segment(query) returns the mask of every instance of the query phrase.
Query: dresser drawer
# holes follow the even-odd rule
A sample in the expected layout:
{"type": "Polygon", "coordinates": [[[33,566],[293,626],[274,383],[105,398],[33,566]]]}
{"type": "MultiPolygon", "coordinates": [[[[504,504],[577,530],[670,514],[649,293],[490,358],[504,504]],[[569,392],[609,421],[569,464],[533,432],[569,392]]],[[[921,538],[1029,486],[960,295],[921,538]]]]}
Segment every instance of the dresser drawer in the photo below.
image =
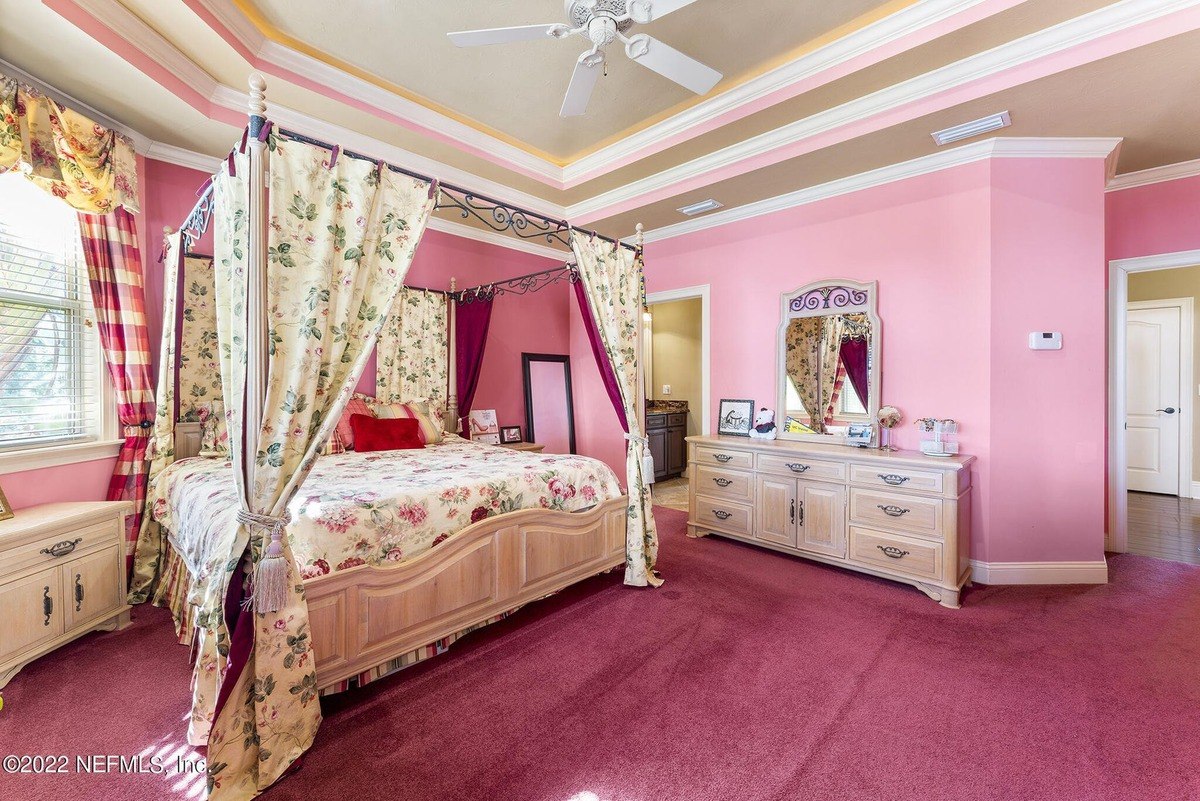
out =
{"type": "Polygon", "coordinates": [[[847,470],[846,463],[805,458],[801,456],[788,456],[760,453],[757,457],[757,469],[760,471],[805,478],[810,480],[845,481],[847,470]]]}
{"type": "Polygon", "coordinates": [[[851,525],[850,530],[850,561],[890,573],[931,581],[940,581],[942,577],[943,547],[940,543],[851,525]]]}
{"type": "Polygon", "coordinates": [[[667,424],[670,426],[683,426],[687,424],[687,413],[672,413],[667,416],[667,424]]]}
{"type": "Polygon", "coordinates": [[[724,499],[696,495],[694,499],[694,523],[702,527],[707,526],[737,534],[752,536],[752,509],[748,505],[730,502],[724,499]]]}
{"type": "Polygon", "coordinates": [[[943,501],[919,496],[852,488],[850,496],[850,515],[852,521],[869,525],[903,530],[930,537],[944,538],[943,501]]]}
{"type": "Polygon", "coordinates": [[[939,471],[888,467],[878,465],[852,464],[850,468],[850,481],[854,484],[883,488],[887,487],[917,492],[942,494],[944,484],[944,473],[939,471]]]}
{"type": "Polygon", "coordinates": [[[694,479],[697,493],[747,502],[753,501],[753,491],[752,474],[748,473],[721,468],[702,466],[696,466],[694,474],[694,479]]]}
{"type": "Polygon", "coordinates": [[[0,579],[31,567],[48,566],[66,561],[74,555],[104,544],[115,544],[120,542],[117,518],[115,514],[111,520],[81,527],[55,536],[28,542],[0,552],[0,579]],[[57,556],[42,551],[56,547],[63,555],[57,556]]]}
{"type": "Polygon", "coordinates": [[[664,414],[652,414],[646,416],[646,429],[652,429],[663,428],[667,425],[666,420],[667,416],[664,414]]]}
{"type": "Polygon", "coordinates": [[[712,465],[742,469],[752,469],[754,462],[754,453],[732,449],[704,447],[696,447],[695,452],[695,459],[698,464],[705,465],[712,465]]]}

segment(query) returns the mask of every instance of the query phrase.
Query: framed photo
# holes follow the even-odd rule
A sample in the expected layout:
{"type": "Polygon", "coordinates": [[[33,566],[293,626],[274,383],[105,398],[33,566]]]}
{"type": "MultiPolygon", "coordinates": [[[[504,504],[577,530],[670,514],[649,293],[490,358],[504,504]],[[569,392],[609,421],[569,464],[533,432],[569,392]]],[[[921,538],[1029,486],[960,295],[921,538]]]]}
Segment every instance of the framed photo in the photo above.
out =
{"type": "Polygon", "coordinates": [[[845,439],[847,445],[867,448],[871,446],[873,438],[873,426],[870,424],[850,424],[847,428],[845,439]]]}
{"type": "Polygon", "coordinates": [[[500,439],[502,444],[520,443],[523,441],[522,436],[522,430],[520,426],[508,426],[500,428],[500,439]]]}
{"type": "Polygon", "coordinates": [[[474,441],[489,444],[500,444],[499,429],[495,410],[484,409],[471,411],[468,419],[470,439],[474,441]]]}
{"type": "Polygon", "coordinates": [[[0,489],[0,520],[5,520],[14,517],[14,513],[1,487],[0,489]]]}
{"type": "Polygon", "coordinates": [[[748,437],[753,424],[755,404],[753,400],[745,399],[721,399],[719,407],[718,434],[748,437]]]}

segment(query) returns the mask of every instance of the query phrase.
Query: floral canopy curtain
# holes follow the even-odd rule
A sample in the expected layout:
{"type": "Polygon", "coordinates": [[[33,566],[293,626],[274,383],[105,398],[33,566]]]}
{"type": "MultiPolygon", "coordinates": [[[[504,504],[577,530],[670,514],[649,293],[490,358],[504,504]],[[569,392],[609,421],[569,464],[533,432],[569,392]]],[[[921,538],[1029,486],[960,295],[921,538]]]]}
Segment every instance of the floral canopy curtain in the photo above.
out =
{"type": "Polygon", "coordinates": [[[819,346],[819,396],[817,409],[822,410],[831,418],[831,409],[836,402],[843,374],[839,371],[842,339],[845,324],[842,315],[828,315],[817,318],[822,324],[819,346]]]}
{"type": "Polygon", "coordinates": [[[584,286],[591,316],[616,380],[627,425],[626,481],[629,499],[627,527],[625,584],[635,586],[659,586],[663,581],[653,570],[657,559],[658,539],[652,508],[652,498],[645,464],[649,446],[642,425],[639,365],[639,338],[642,322],[642,265],[640,256],[617,244],[572,230],[571,241],[580,278],[584,286]]]}
{"type": "Polygon", "coordinates": [[[822,408],[819,376],[821,357],[822,317],[803,317],[790,320],[786,332],[786,370],[809,417],[809,427],[818,433],[824,433],[824,421],[820,412],[822,408]]]}
{"type": "MultiPolygon", "coordinates": [[[[230,534],[230,566],[210,590],[223,596],[247,547],[251,563],[259,569],[278,544],[287,575],[282,602],[269,610],[225,608],[225,618],[234,623],[228,647],[228,671],[219,690],[208,746],[210,798],[249,799],[270,785],[310,746],[321,719],[302,582],[282,528],[287,505],[304,480],[334,426],[364,368],[382,323],[401,287],[433,205],[431,185],[354,158],[331,159],[328,151],[301,143],[271,139],[267,287],[269,371],[260,432],[243,432],[247,329],[245,213],[246,157],[234,159],[239,176],[218,177],[217,291],[222,378],[231,424],[231,454],[242,500],[243,524],[230,534]],[[244,482],[240,468],[253,459],[252,484],[244,482]],[[258,446],[253,455],[244,451],[243,439],[258,446]]],[[[207,645],[220,655],[220,632],[212,631],[207,645]]],[[[259,609],[263,588],[253,587],[259,609]]]]}
{"type": "MultiPolygon", "coordinates": [[[[179,265],[182,251],[181,234],[177,232],[168,237],[164,259],[164,302],[157,396],[152,437],[148,450],[149,461],[147,486],[152,487],[156,479],[174,460],[175,404],[177,285],[180,275],[179,265]]],[[[159,524],[150,513],[143,516],[138,536],[130,582],[129,603],[136,604],[148,601],[154,591],[166,551],[166,537],[159,524]]]]}
{"type": "Polygon", "coordinates": [[[444,418],[447,402],[449,372],[448,353],[448,310],[447,297],[444,293],[404,287],[400,291],[380,333],[377,348],[377,398],[390,403],[426,398],[438,418],[444,418]]]}
{"type": "Polygon", "coordinates": [[[36,89],[0,74],[0,172],[19,170],[35,183],[66,202],[78,211],[104,215],[121,207],[135,212],[139,210],[136,157],[132,142],[122,134],[99,125],[82,114],[59,104],[36,89]]]}

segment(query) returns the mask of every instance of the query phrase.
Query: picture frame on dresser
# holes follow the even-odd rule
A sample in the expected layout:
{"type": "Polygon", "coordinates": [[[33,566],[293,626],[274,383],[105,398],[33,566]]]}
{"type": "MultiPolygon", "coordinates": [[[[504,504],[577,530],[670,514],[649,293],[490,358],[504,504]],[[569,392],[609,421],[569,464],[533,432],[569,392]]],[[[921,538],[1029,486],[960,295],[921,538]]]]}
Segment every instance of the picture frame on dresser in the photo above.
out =
{"type": "Polygon", "coordinates": [[[750,399],[721,399],[719,406],[718,429],[718,434],[722,435],[748,437],[754,424],[755,402],[750,399]]]}
{"type": "Polygon", "coordinates": [[[504,426],[500,428],[500,436],[501,444],[511,444],[523,442],[522,429],[520,426],[504,426]]]}
{"type": "Polygon", "coordinates": [[[2,487],[0,487],[0,521],[10,519],[14,517],[15,513],[3,491],[2,487]]]}

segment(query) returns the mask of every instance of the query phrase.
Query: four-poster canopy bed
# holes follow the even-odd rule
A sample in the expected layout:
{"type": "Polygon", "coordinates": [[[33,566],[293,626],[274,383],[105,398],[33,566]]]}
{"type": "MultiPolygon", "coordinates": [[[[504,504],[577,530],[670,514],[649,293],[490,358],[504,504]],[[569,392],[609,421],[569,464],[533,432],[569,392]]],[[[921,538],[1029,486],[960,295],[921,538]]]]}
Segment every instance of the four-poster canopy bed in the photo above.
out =
{"type": "Polygon", "coordinates": [[[168,237],[163,346],[147,513],[139,540],[130,602],[150,600],[171,606],[183,635],[197,638],[190,740],[208,745],[210,797],[250,798],[272,783],[309,747],[321,720],[317,695],[385,675],[526,604],[624,562],[626,584],[655,587],[657,539],[650,504],[642,414],[645,381],[639,363],[642,299],[640,250],[291,132],[274,130],[265,117],[264,82],[251,77],[251,117],[245,136],[206,187],[181,232],[168,237]],[[462,318],[448,328],[445,413],[451,424],[415,450],[321,455],[340,427],[355,386],[384,323],[397,318],[404,277],[431,211],[450,207],[523,237],[539,236],[571,246],[576,264],[447,295],[462,318]],[[605,385],[627,433],[626,495],[608,466],[585,457],[527,454],[466,442],[452,434],[475,389],[491,297],[563,280],[573,283],[605,385]],[[177,434],[179,333],[180,263],[213,220],[212,365],[218,377],[227,432],[227,455],[220,459],[190,458],[196,445],[177,434]],[[355,540],[356,554],[331,566],[327,551],[345,547],[346,535],[355,540]]]}

